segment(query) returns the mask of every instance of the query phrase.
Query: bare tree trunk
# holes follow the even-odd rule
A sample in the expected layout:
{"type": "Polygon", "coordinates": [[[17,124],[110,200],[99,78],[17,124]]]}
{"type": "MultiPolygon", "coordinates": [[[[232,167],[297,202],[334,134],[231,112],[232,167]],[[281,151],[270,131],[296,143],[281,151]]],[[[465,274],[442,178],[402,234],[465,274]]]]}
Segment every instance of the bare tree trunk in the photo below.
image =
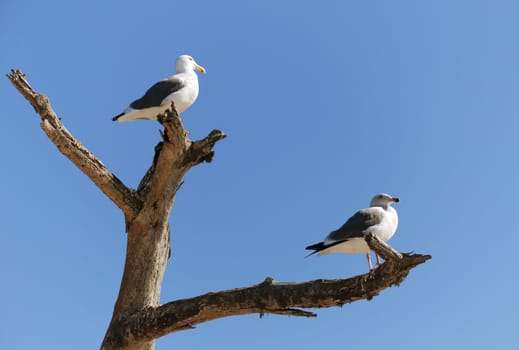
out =
{"type": "Polygon", "coordinates": [[[223,317],[253,313],[267,313],[311,317],[316,317],[314,313],[300,309],[337,306],[363,299],[371,299],[384,289],[402,282],[412,268],[430,259],[431,255],[403,254],[397,252],[373,235],[367,235],[366,240],[370,247],[387,261],[383,265],[370,273],[346,279],[332,280],[318,280],[298,283],[290,282],[276,282],[270,277],[258,285],[207,294],[159,305],[162,282],[170,251],[170,230],[168,222],[175,195],[181,184],[184,174],[192,167],[203,162],[210,162],[214,154],[213,148],[216,142],[226,137],[222,131],[214,130],[204,139],[193,142],[188,139],[180,119],[173,106],[158,118],[164,129],[161,142],[155,147],[153,163],[142,179],[137,190],[129,189],[112,173],[65,128],[52,109],[47,97],[34,91],[21,71],[13,70],[7,77],[23,96],[29,101],[41,118],[42,128],[61,153],[67,157],[95,183],[99,189],[123,211],[128,234],[126,258],[121,285],[111,321],[101,347],[104,350],[149,350],[154,348],[155,339],[173,332],[193,328],[196,324],[223,317]]]}
{"type": "Polygon", "coordinates": [[[191,167],[203,161],[210,161],[213,154],[212,148],[217,141],[225,137],[223,133],[216,130],[210,133],[205,139],[193,143],[186,138],[186,134],[179,117],[172,106],[171,110],[166,111],[164,116],[159,119],[164,126],[163,141],[157,145],[153,164],[139,185],[138,195],[143,199],[143,205],[135,218],[126,218],[128,236],[126,260],[119,296],[115,305],[113,317],[103,343],[102,349],[153,349],[154,339],[131,339],[131,347],[127,337],[126,321],[129,317],[142,310],[159,306],[160,292],[170,249],[168,220],[175,196],[184,175],[191,167]]]}

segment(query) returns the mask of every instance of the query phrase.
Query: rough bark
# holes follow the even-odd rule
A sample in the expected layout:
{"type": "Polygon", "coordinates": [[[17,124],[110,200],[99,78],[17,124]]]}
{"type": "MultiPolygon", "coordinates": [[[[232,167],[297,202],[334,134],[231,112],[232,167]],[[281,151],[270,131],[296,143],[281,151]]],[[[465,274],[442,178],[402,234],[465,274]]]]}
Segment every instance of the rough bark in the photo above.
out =
{"type": "Polygon", "coordinates": [[[276,282],[269,276],[262,283],[246,288],[240,288],[212,293],[208,293],[197,297],[170,302],[155,308],[147,308],[133,315],[128,321],[127,327],[136,339],[154,339],[173,332],[193,328],[196,324],[223,317],[256,313],[262,315],[267,313],[296,316],[316,317],[315,313],[303,310],[299,308],[319,308],[339,306],[363,299],[369,300],[387,288],[401,283],[412,268],[427,261],[432,256],[416,254],[402,254],[395,251],[375,236],[370,234],[365,238],[371,248],[383,257],[388,257],[387,261],[378,268],[368,273],[350,278],[329,280],[322,279],[298,283],[290,282],[276,282]]]}
{"type": "Polygon", "coordinates": [[[133,190],[127,187],[112,173],[105,167],[103,163],[84,147],[64,126],[53,110],[47,97],[43,94],[39,94],[30,86],[23,73],[17,70],[13,70],[8,76],[9,79],[17,89],[30,103],[41,118],[41,127],[60,152],[70,160],[86,175],[93,181],[100,190],[120,208],[127,217],[134,217],[139,211],[142,206],[142,202],[133,190]]]}
{"type": "Polygon", "coordinates": [[[135,219],[127,218],[128,243],[123,277],[111,324],[104,339],[102,349],[148,349],[153,347],[154,338],[138,339],[128,329],[125,325],[128,318],[144,309],[159,306],[161,286],[170,250],[169,238],[170,232],[168,221],[175,196],[184,175],[192,166],[212,159],[214,144],[226,136],[220,131],[214,130],[203,140],[192,142],[187,138],[181,121],[173,106],[158,119],[164,127],[163,140],[156,147],[156,152],[153,163],[140,183],[138,193],[143,198],[143,205],[135,219]]]}
{"type": "Polygon", "coordinates": [[[66,129],[54,112],[46,96],[38,93],[31,87],[21,71],[13,70],[7,77],[18,90],[31,104],[42,120],[41,127],[59,150],[96,184],[99,189],[121,209],[125,216],[127,232],[127,253],[121,285],[111,321],[102,344],[101,349],[149,350],[154,348],[154,340],[169,333],[191,328],[200,323],[223,317],[254,313],[263,314],[268,313],[298,316],[315,317],[314,313],[301,309],[338,306],[362,299],[371,299],[384,289],[402,282],[412,268],[430,259],[430,255],[400,254],[374,236],[368,235],[366,240],[370,247],[386,260],[382,266],[366,274],[346,279],[330,280],[319,280],[296,283],[275,281],[269,277],[263,282],[254,286],[212,293],[159,305],[161,285],[168,259],[170,246],[169,241],[170,230],[168,222],[176,193],[182,183],[183,176],[192,167],[203,162],[210,162],[214,155],[213,146],[227,135],[215,129],[206,138],[194,142],[188,139],[180,119],[173,106],[158,118],[163,127],[162,141],[156,144],[154,160],[136,190],[127,187],[113,174],[66,129]]]}

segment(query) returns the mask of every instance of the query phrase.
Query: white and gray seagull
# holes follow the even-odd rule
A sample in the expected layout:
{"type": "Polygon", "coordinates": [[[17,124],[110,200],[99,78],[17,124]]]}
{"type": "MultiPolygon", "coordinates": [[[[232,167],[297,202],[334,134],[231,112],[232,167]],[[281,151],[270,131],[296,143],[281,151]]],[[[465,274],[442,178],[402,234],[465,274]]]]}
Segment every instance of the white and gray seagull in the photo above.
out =
{"type": "MultiPolygon", "coordinates": [[[[385,242],[389,240],[394,234],[398,225],[398,216],[396,210],[391,205],[391,203],[398,203],[399,199],[384,193],[381,193],[374,196],[371,201],[370,207],[358,211],[345,222],[343,226],[336,230],[331,232],[323,241],[306,247],[307,250],[315,250],[307,256],[316,254],[320,256],[335,253],[341,253],[354,254],[365,253],[368,261],[369,269],[373,270],[370,254],[370,249],[364,239],[364,235],[368,233],[372,233],[385,242]]],[[[380,265],[379,255],[376,254],[377,265],[380,265]]]]}
{"type": "Polygon", "coordinates": [[[156,83],[150,88],[146,92],[142,97],[134,101],[128,106],[124,112],[111,119],[118,122],[141,119],[146,120],[157,120],[157,115],[163,112],[170,107],[172,100],[175,104],[175,107],[178,113],[181,113],[191,106],[197,98],[199,91],[198,78],[195,69],[205,74],[205,69],[196,63],[192,57],[187,55],[180,55],[175,64],[176,74],[160,81],[156,83]]]}

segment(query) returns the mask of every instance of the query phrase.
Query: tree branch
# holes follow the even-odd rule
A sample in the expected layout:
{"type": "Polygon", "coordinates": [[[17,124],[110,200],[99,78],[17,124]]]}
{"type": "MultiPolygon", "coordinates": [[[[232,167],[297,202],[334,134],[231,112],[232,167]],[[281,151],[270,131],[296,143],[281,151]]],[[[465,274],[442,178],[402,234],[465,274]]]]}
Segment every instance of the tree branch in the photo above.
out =
{"type": "MultiPolygon", "coordinates": [[[[147,198],[149,192],[152,187],[153,179],[162,178],[169,172],[172,166],[186,170],[202,162],[211,162],[214,153],[213,148],[216,142],[226,138],[226,134],[219,130],[214,130],[202,140],[194,141],[189,140],[180,118],[172,101],[170,108],[158,116],[158,120],[164,127],[164,131],[162,134],[163,141],[157,144],[155,148],[155,155],[152,164],[141,181],[137,190],[141,198],[147,198]],[[169,165],[167,167],[163,167],[163,171],[158,171],[158,164],[162,162],[169,165]],[[182,159],[181,164],[172,164],[171,159],[182,159]]],[[[163,192],[165,189],[163,184],[160,189],[156,187],[156,192],[163,192]]]]}
{"type": "Polygon", "coordinates": [[[8,78],[16,88],[30,103],[41,118],[42,121],[41,126],[51,141],[55,144],[59,151],[75,164],[79,169],[95,183],[97,187],[121,209],[127,218],[133,218],[142,206],[142,201],[135,191],[125,186],[113,173],[109,171],[101,161],[77,140],[64,126],[53,110],[48,99],[45,95],[37,93],[30,85],[26,79],[25,74],[18,70],[13,70],[7,76],[8,78]]]}
{"type": "MultiPolygon", "coordinates": [[[[224,317],[256,313],[262,315],[267,313],[297,316],[316,317],[314,313],[294,308],[320,308],[338,306],[364,299],[370,300],[384,289],[401,283],[412,268],[430,259],[431,255],[409,254],[398,254],[402,257],[397,260],[390,258],[378,268],[366,274],[344,279],[326,280],[322,279],[300,283],[284,282],[277,282],[269,277],[264,282],[250,287],[228,290],[206,294],[192,298],[173,301],[155,308],[148,308],[134,315],[128,319],[127,329],[135,339],[143,341],[160,337],[173,332],[191,328],[200,323],[224,317]]],[[[388,251],[394,251],[390,246],[377,244],[380,240],[374,236],[369,242],[376,242],[372,248],[382,257],[387,256],[388,251]]]]}
{"type": "Polygon", "coordinates": [[[364,238],[369,247],[385,260],[391,260],[397,262],[402,261],[403,255],[395,250],[385,242],[380,239],[372,233],[367,233],[364,238]]]}
{"type": "Polygon", "coordinates": [[[204,139],[192,142],[187,137],[180,118],[173,105],[157,118],[164,127],[163,139],[156,147],[153,163],[141,181],[137,191],[128,188],[113,174],[66,129],[52,109],[47,97],[34,91],[21,71],[13,70],[8,77],[13,84],[31,104],[42,120],[41,126],[52,142],[119,207],[123,210],[127,224],[128,240],[124,272],[112,319],[102,344],[102,350],[153,350],[155,339],[169,333],[192,328],[197,324],[222,317],[255,313],[313,317],[317,314],[301,309],[338,306],[364,299],[370,300],[385,288],[400,284],[414,267],[430,259],[431,255],[409,254],[399,253],[373,235],[367,235],[365,239],[370,248],[386,260],[384,264],[369,273],[345,279],[319,280],[296,283],[275,281],[269,277],[263,282],[253,286],[212,293],[159,305],[160,291],[169,253],[169,216],[175,196],[185,173],[192,167],[203,162],[210,162],[214,154],[213,148],[216,142],[226,137],[222,131],[214,130],[204,139]]]}
{"type": "Polygon", "coordinates": [[[187,138],[181,121],[173,105],[159,119],[164,127],[163,140],[157,145],[153,163],[141,182],[137,191],[128,188],[112,173],[67,130],[53,110],[47,97],[36,92],[30,85],[21,71],[13,70],[7,76],[20,93],[29,101],[42,120],[41,127],[57,148],[100,188],[102,192],[121,208],[125,216],[127,232],[127,250],[123,276],[112,319],[102,344],[102,349],[151,350],[154,346],[153,339],[136,342],[126,332],[124,326],[128,317],[145,309],[158,306],[162,281],[170,250],[169,238],[170,230],[168,221],[175,195],[182,181],[183,175],[192,167],[204,161],[210,161],[214,153],[212,149],[217,141],[226,137],[222,131],[213,131],[203,140],[192,142],[187,138]]]}
{"type": "MultiPolygon", "coordinates": [[[[222,131],[213,131],[204,139],[193,142],[188,139],[180,118],[173,105],[157,118],[164,127],[161,141],[155,148],[155,154],[152,164],[141,181],[137,191],[143,202],[142,208],[133,220],[127,220],[128,243],[123,277],[111,324],[104,339],[102,349],[128,349],[127,322],[129,316],[159,305],[160,292],[166,264],[170,254],[170,232],[168,220],[175,196],[185,174],[190,168],[204,161],[209,161],[214,153],[212,149],[216,142],[226,137],[222,131]]],[[[154,337],[138,341],[130,349],[152,349],[154,337]]]]}

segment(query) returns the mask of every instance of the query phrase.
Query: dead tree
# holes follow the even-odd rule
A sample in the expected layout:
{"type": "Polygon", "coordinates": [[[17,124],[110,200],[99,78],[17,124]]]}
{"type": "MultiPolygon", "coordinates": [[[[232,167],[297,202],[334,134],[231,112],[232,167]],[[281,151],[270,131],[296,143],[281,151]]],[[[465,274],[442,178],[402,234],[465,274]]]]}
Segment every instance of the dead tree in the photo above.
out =
{"type": "Polygon", "coordinates": [[[271,276],[254,286],[209,293],[191,298],[174,301],[161,305],[159,299],[164,274],[169,255],[170,243],[169,215],[178,189],[184,175],[190,168],[203,162],[212,162],[215,143],[227,136],[221,131],[213,129],[205,139],[192,142],[187,137],[181,121],[173,106],[158,119],[163,126],[162,139],[156,146],[153,162],[136,189],[129,188],[111,172],[68,131],[54,112],[47,97],[36,92],[30,85],[21,71],[13,70],[7,77],[32,106],[41,119],[41,127],[60,152],[75,164],[110,199],[123,211],[126,223],[127,239],[126,259],[119,293],[111,321],[100,349],[148,350],[154,348],[155,339],[173,332],[193,328],[200,323],[223,317],[256,313],[261,315],[267,313],[296,316],[315,317],[315,313],[303,309],[337,306],[363,299],[371,299],[384,289],[401,283],[412,268],[430,259],[431,255],[409,254],[400,254],[371,234],[365,238],[370,247],[386,260],[382,266],[369,273],[346,279],[318,280],[294,283],[276,282],[271,276]]]}

